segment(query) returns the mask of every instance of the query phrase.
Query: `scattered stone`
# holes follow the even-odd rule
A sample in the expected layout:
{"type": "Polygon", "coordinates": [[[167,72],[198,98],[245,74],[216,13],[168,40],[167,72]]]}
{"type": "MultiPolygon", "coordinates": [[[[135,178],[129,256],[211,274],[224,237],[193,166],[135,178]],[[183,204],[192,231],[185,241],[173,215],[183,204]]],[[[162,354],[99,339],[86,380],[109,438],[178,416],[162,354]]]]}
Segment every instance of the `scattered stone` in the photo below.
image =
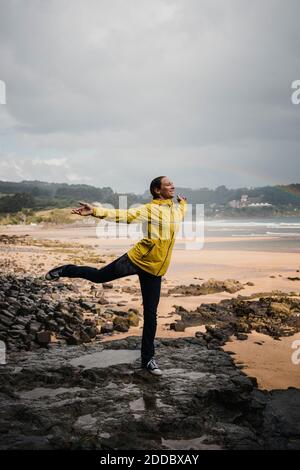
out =
{"type": "Polygon", "coordinates": [[[103,305],[105,305],[109,303],[109,302],[103,295],[97,300],[98,302],[98,304],[103,305]]]}
{"type": "Polygon", "coordinates": [[[78,345],[82,343],[83,342],[79,337],[74,334],[71,334],[67,332],[65,334],[66,341],[68,345],[78,345]]]}
{"type": "Polygon", "coordinates": [[[277,339],[283,336],[290,336],[300,331],[300,300],[287,294],[283,295],[274,294],[273,296],[261,297],[257,300],[243,300],[239,298],[224,299],[217,303],[203,303],[193,311],[188,311],[184,308],[180,306],[174,305],[175,311],[181,318],[170,325],[170,329],[177,331],[183,331],[189,326],[216,325],[209,332],[211,335],[213,329],[221,329],[223,333],[222,340],[217,336],[213,336],[219,343],[219,345],[223,345],[231,335],[239,335],[240,339],[246,339],[247,334],[254,330],[277,339]]]}
{"type": "Polygon", "coordinates": [[[237,333],[236,336],[237,339],[240,340],[246,340],[248,339],[248,335],[243,333],[237,333]]]}
{"type": "Polygon", "coordinates": [[[228,279],[224,281],[219,281],[213,278],[212,278],[207,281],[201,284],[191,284],[188,286],[180,285],[168,290],[168,294],[172,294],[190,296],[204,295],[209,294],[226,291],[227,292],[234,293],[244,288],[240,282],[233,279],[228,279]]]}
{"type": "Polygon", "coordinates": [[[125,286],[127,287],[122,287],[121,292],[133,294],[137,294],[139,291],[139,289],[135,287],[131,286],[125,286]]]}
{"type": "Polygon", "coordinates": [[[95,303],[84,301],[82,301],[81,304],[82,307],[87,310],[91,310],[95,309],[96,306],[95,303]]]}
{"type": "MultiPolygon", "coordinates": [[[[23,277],[13,273],[9,274],[0,276],[0,340],[5,342],[7,351],[33,350],[40,347],[44,348],[50,347],[54,341],[74,345],[96,341],[99,334],[104,332],[112,334],[116,324],[116,331],[128,331],[129,326],[137,326],[139,321],[137,308],[127,311],[112,307],[110,311],[101,313],[101,304],[108,304],[107,300],[102,296],[95,301],[95,292],[100,292],[94,289],[90,290],[91,294],[82,298],[79,291],[75,296],[76,289],[70,289],[71,285],[62,282],[48,283],[43,279],[30,276],[23,277]],[[117,320],[108,324],[106,320],[112,320],[115,315],[120,317],[124,316],[124,322],[117,320]]],[[[120,307],[124,306],[125,302],[119,303],[120,307]]]]}
{"type": "Polygon", "coordinates": [[[139,324],[139,318],[137,314],[132,311],[128,313],[128,317],[127,317],[129,321],[130,326],[132,326],[137,327],[139,324]]]}
{"type": "Polygon", "coordinates": [[[101,333],[105,334],[110,333],[112,333],[114,329],[114,325],[113,322],[108,322],[101,325],[101,333]]]}
{"type": "Polygon", "coordinates": [[[41,344],[47,344],[51,342],[51,338],[52,336],[51,331],[41,331],[36,334],[36,336],[37,342],[41,344]]]}
{"type": "Polygon", "coordinates": [[[129,319],[124,317],[116,316],[113,321],[114,329],[117,331],[123,332],[127,332],[129,330],[130,324],[129,319]]]}

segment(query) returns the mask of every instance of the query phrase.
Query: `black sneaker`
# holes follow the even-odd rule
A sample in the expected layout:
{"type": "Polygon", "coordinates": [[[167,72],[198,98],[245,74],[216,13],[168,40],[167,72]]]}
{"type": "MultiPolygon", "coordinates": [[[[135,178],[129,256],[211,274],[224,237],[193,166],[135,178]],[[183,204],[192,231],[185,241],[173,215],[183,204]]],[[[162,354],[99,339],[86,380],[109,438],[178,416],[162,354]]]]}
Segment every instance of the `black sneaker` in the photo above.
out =
{"type": "Polygon", "coordinates": [[[161,376],[163,373],[159,368],[153,357],[146,365],[145,367],[152,375],[161,376]]]}
{"type": "Polygon", "coordinates": [[[57,280],[59,279],[62,272],[63,265],[59,267],[55,268],[51,270],[46,273],[45,278],[47,280],[54,281],[52,280],[57,280]]]}

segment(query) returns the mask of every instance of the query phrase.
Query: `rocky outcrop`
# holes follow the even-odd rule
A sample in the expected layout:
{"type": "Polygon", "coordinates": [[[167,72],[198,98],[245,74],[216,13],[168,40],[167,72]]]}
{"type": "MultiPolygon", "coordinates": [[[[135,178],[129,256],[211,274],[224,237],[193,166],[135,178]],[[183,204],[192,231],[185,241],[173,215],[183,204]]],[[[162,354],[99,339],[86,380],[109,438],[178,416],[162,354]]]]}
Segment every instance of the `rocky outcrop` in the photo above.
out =
{"type": "Polygon", "coordinates": [[[160,339],[156,345],[156,357],[165,374],[161,378],[154,377],[139,368],[140,338],[130,337],[126,339],[107,343],[65,348],[58,347],[51,350],[11,354],[7,366],[0,366],[1,400],[0,416],[1,436],[0,449],[101,449],[105,450],[130,449],[300,449],[300,390],[292,389],[281,391],[264,392],[257,389],[255,379],[248,378],[235,365],[230,355],[218,349],[208,348],[209,344],[202,335],[198,338],[172,339],[160,339]]]}
{"type": "Polygon", "coordinates": [[[101,339],[105,335],[110,335],[115,331],[128,331],[130,326],[139,326],[139,312],[135,308],[126,310],[109,306],[102,290],[98,290],[91,286],[90,295],[82,297],[75,285],[61,282],[49,284],[45,280],[28,276],[24,277],[9,274],[0,276],[0,340],[5,342],[8,351],[34,350],[55,343],[75,345],[101,339]]]}
{"type": "Polygon", "coordinates": [[[214,327],[207,328],[210,335],[214,331],[215,340],[222,344],[226,342],[229,336],[234,334],[240,339],[245,339],[252,330],[269,335],[275,338],[279,338],[282,336],[288,336],[300,331],[300,299],[289,295],[282,294],[269,297],[262,297],[257,300],[244,300],[240,298],[225,299],[217,303],[203,303],[194,311],[189,311],[181,306],[175,306],[175,312],[182,318],[171,324],[169,328],[179,331],[184,331],[186,327],[192,326],[209,325],[214,325],[214,327]]]}
{"type": "Polygon", "coordinates": [[[168,294],[172,294],[189,296],[193,296],[211,294],[225,291],[230,293],[234,293],[244,288],[240,282],[233,279],[228,279],[223,281],[219,281],[213,278],[212,278],[207,281],[202,283],[201,285],[197,284],[191,284],[188,286],[180,285],[168,290],[168,294]]]}

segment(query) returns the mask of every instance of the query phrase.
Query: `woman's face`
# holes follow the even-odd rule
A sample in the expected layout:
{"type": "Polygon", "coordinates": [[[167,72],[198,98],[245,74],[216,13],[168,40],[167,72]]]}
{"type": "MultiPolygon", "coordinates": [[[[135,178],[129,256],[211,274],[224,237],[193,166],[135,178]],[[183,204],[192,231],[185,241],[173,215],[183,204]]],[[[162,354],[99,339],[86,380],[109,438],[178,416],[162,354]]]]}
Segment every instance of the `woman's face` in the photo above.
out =
{"type": "Polygon", "coordinates": [[[160,190],[157,190],[158,193],[161,198],[165,199],[169,199],[174,197],[175,192],[175,188],[173,183],[168,177],[164,177],[161,181],[161,186],[160,190]]]}

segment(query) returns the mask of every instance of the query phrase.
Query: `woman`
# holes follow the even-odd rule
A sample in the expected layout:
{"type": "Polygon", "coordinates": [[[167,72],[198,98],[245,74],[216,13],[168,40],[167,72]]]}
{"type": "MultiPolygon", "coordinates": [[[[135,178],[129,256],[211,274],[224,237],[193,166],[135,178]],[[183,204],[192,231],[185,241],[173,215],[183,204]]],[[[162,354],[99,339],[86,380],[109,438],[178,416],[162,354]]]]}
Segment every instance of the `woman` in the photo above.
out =
{"type": "Polygon", "coordinates": [[[101,207],[94,207],[87,203],[80,203],[80,207],[72,210],[72,213],[82,216],[92,216],[102,219],[128,223],[142,223],[145,237],[126,253],[101,269],[86,266],[68,265],[60,266],[49,271],[45,276],[47,280],[55,280],[61,277],[82,278],[98,283],[108,282],[125,276],[137,274],[140,282],[143,304],[144,325],[143,329],[141,353],[141,365],[153,375],[163,375],[154,358],[154,341],[157,324],[157,309],[160,297],[161,279],[166,272],[170,263],[171,255],[179,225],[183,219],[186,211],[187,202],[185,197],[177,196],[178,205],[173,204],[174,192],[174,186],[167,176],[160,176],[151,181],[150,190],[153,198],[151,202],[130,210],[108,209],[101,207]]]}

